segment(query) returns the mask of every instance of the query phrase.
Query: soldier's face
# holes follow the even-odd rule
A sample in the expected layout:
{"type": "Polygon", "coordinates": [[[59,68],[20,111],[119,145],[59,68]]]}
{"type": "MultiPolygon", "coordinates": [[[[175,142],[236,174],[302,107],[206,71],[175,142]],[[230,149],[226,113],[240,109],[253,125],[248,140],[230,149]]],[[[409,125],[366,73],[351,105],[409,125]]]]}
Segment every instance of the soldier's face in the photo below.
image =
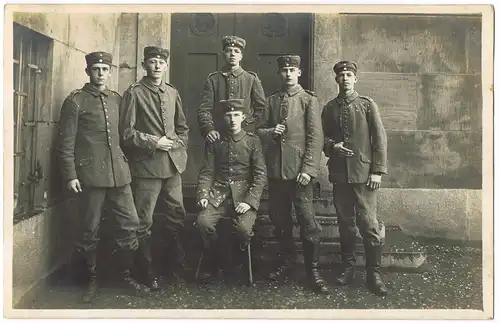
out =
{"type": "Polygon", "coordinates": [[[354,85],[357,83],[358,79],[356,75],[351,71],[342,71],[337,74],[336,78],[336,82],[338,83],[341,90],[346,91],[352,90],[354,89],[354,85]]]}
{"type": "Polygon", "coordinates": [[[298,79],[301,75],[301,71],[299,68],[295,67],[281,67],[278,73],[280,76],[282,83],[287,85],[288,86],[292,86],[298,84],[298,79]]]}
{"type": "Polygon", "coordinates": [[[90,65],[92,66],[86,68],[86,72],[89,77],[89,82],[97,86],[102,86],[106,84],[108,79],[110,75],[110,66],[107,64],[101,63],[98,63],[94,64],[90,65]]]}
{"type": "Polygon", "coordinates": [[[145,61],[142,64],[146,72],[148,77],[155,79],[162,79],[163,75],[166,70],[168,66],[167,62],[164,59],[160,58],[150,58],[145,61]]]}
{"type": "Polygon", "coordinates": [[[240,111],[229,111],[231,112],[226,112],[224,115],[224,120],[227,128],[230,132],[235,133],[239,132],[241,129],[241,125],[244,119],[245,119],[245,115],[240,111]]]}
{"type": "Polygon", "coordinates": [[[243,55],[241,49],[238,47],[227,46],[223,51],[223,56],[225,61],[227,65],[232,66],[237,66],[239,65],[243,55]]]}

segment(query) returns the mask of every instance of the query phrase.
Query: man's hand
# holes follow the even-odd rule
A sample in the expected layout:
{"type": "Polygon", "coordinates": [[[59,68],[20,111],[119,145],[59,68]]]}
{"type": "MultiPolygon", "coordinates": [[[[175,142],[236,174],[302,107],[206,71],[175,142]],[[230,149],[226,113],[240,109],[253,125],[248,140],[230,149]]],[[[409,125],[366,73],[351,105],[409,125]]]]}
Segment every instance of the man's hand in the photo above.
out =
{"type": "Polygon", "coordinates": [[[376,190],[376,189],[380,188],[381,182],[381,177],[383,176],[376,174],[370,174],[366,185],[372,190],[376,190]]]}
{"type": "Polygon", "coordinates": [[[238,204],[235,210],[238,214],[243,214],[250,210],[251,206],[249,204],[242,202],[238,204]]]}
{"type": "Polygon", "coordinates": [[[214,130],[212,130],[207,134],[206,139],[209,143],[213,143],[217,140],[220,139],[220,135],[218,131],[214,130]]]}
{"type": "Polygon", "coordinates": [[[197,203],[200,208],[203,209],[207,208],[208,206],[208,199],[202,199],[197,203]]]}
{"type": "Polygon", "coordinates": [[[160,138],[157,144],[157,149],[163,150],[164,151],[168,151],[173,147],[174,143],[174,141],[164,136],[160,138]]]}
{"type": "Polygon", "coordinates": [[[74,179],[69,181],[68,180],[67,186],[68,190],[69,190],[75,193],[78,193],[83,191],[81,187],[81,184],[78,179],[74,179]]]}
{"type": "Polygon", "coordinates": [[[355,153],[351,150],[345,147],[344,146],[344,142],[338,142],[340,143],[336,143],[333,147],[334,152],[338,153],[339,154],[343,157],[352,157],[354,154],[355,153]]]}
{"type": "Polygon", "coordinates": [[[299,185],[306,186],[310,182],[311,178],[311,176],[305,173],[299,173],[296,179],[296,181],[299,185]]]}
{"type": "Polygon", "coordinates": [[[286,128],[286,126],[282,124],[277,124],[275,128],[274,129],[273,133],[274,135],[278,135],[279,136],[283,134],[286,128]]]}

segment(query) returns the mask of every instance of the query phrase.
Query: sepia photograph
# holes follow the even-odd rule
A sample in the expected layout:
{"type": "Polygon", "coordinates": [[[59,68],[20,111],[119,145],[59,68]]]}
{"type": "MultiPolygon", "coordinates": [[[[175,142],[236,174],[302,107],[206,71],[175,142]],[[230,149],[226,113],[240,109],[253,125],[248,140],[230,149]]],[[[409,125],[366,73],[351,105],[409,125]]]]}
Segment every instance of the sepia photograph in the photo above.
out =
{"type": "Polygon", "coordinates": [[[4,317],[9,318],[191,318],[369,319],[378,318],[436,319],[493,319],[493,7],[488,5],[151,5],[52,5],[9,4],[4,7],[4,317]]]}

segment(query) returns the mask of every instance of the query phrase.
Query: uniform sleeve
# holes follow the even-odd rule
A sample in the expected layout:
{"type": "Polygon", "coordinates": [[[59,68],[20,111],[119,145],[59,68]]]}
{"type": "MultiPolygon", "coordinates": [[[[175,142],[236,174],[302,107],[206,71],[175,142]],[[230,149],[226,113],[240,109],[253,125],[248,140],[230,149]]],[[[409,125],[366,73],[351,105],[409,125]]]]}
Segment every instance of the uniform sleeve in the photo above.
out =
{"type": "Polygon", "coordinates": [[[202,165],[198,176],[197,199],[197,203],[202,199],[209,199],[211,186],[212,186],[214,171],[215,164],[214,145],[207,142],[205,146],[205,150],[202,165]]]}
{"type": "Polygon", "coordinates": [[[260,119],[263,118],[264,114],[267,109],[267,103],[265,95],[260,79],[256,75],[253,81],[250,95],[251,97],[251,101],[253,109],[253,114],[244,120],[243,124],[246,125],[253,123],[258,124],[260,119]]]}
{"type": "Polygon", "coordinates": [[[210,77],[208,77],[204,84],[204,87],[201,96],[201,102],[197,112],[198,121],[201,133],[203,137],[206,137],[210,131],[215,130],[215,123],[214,125],[212,114],[214,102],[214,87],[211,81],[210,77]]]}
{"type": "Polygon", "coordinates": [[[331,123],[329,109],[329,104],[327,104],[324,108],[321,115],[323,131],[324,131],[324,143],[323,150],[326,156],[328,157],[332,157],[334,153],[333,151],[333,147],[335,143],[333,134],[333,130],[331,128],[331,123]]]}
{"type": "Polygon", "coordinates": [[[317,177],[320,165],[321,153],[324,143],[324,138],[321,119],[321,112],[318,100],[314,95],[310,100],[309,104],[307,104],[306,113],[306,140],[305,151],[302,163],[301,172],[309,175],[312,177],[317,177]]]}
{"type": "Polygon", "coordinates": [[[156,149],[157,143],[160,137],[139,131],[135,128],[136,124],[136,100],[134,95],[130,90],[126,90],[122,98],[120,106],[120,136],[122,140],[123,146],[127,147],[138,148],[146,150],[151,154],[154,154],[156,149]]]}
{"type": "Polygon", "coordinates": [[[368,118],[370,134],[372,145],[372,160],[370,172],[375,173],[387,174],[387,137],[385,129],[383,125],[382,121],[377,104],[371,99],[370,103],[369,114],[369,120],[368,118]]]}
{"type": "Polygon", "coordinates": [[[185,115],[183,111],[182,102],[181,98],[178,92],[177,93],[175,111],[175,131],[180,141],[175,147],[179,147],[179,145],[183,146],[183,147],[187,148],[188,144],[188,136],[189,128],[187,124],[185,115]]]}
{"type": "Polygon", "coordinates": [[[253,179],[248,191],[247,195],[243,201],[248,204],[257,211],[260,205],[261,196],[267,181],[267,172],[265,160],[262,146],[257,137],[254,141],[251,158],[251,162],[252,176],[253,179]]]}
{"type": "Polygon", "coordinates": [[[73,179],[77,179],[75,164],[75,141],[78,128],[79,106],[70,98],[66,98],[62,105],[59,126],[60,124],[59,143],[59,155],[61,166],[62,177],[65,182],[69,181],[73,179]]]}
{"type": "Polygon", "coordinates": [[[257,125],[256,129],[256,133],[260,138],[263,142],[266,145],[270,143],[273,139],[274,125],[273,127],[270,123],[271,107],[271,101],[270,97],[266,99],[266,104],[267,108],[265,109],[263,114],[257,125]]]}

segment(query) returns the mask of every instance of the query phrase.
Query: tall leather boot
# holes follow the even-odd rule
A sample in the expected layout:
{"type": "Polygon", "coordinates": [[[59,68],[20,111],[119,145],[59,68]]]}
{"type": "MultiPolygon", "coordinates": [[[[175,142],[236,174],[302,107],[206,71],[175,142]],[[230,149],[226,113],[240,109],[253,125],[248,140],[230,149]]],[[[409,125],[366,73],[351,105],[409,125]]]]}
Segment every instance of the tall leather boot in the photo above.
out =
{"type": "Polygon", "coordinates": [[[292,271],[293,267],[293,259],[295,255],[295,245],[293,239],[291,231],[289,234],[285,234],[281,233],[277,235],[280,240],[279,245],[280,250],[278,253],[278,260],[279,262],[277,268],[273,272],[269,273],[268,278],[271,280],[276,281],[284,278],[292,271]]]}
{"type": "Polygon", "coordinates": [[[341,234],[341,249],[342,259],[343,271],[340,276],[335,280],[336,284],[340,286],[344,286],[350,284],[354,280],[355,276],[355,270],[356,260],[355,256],[356,240],[356,234],[351,234],[346,237],[345,234],[341,234]]]}
{"type": "Polygon", "coordinates": [[[156,276],[153,271],[152,262],[152,257],[150,245],[150,238],[145,238],[139,241],[139,245],[137,250],[137,254],[140,266],[142,267],[146,285],[152,290],[150,291],[156,291],[160,289],[158,282],[158,278],[156,276]]]}
{"type": "Polygon", "coordinates": [[[138,296],[145,296],[150,292],[150,288],[144,285],[139,283],[131,277],[131,270],[133,266],[134,262],[135,251],[133,250],[120,249],[118,252],[118,256],[119,272],[121,280],[121,285],[125,290],[133,295],[138,296]]]}
{"type": "Polygon", "coordinates": [[[216,266],[217,253],[216,249],[213,243],[209,245],[202,247],[200,250],[195,276],[195,280],[201,283],[206,284],[210,282],[213,279],[217,272],[217,264],[216,266]]]}
{"type": "Polygon", "coordinates": [[[89,303],[93,300],[97,293],[98,285],[97,281],[96,262],[96,250],[87,251],[83,252],[84,261],[85,261],[86,276],[87,280],[86,287],[86,291],[83,297],[83,302],[89,303]]]}
{"type": "Polygon", "coordinates": [[[305,240],[303,241],[304,257],[304,262],[306,274],[306,277],[311,287],[316,293],[325,294],[329,293],[326,283],[320,275],[318,270],[319,264],[320,249],[319,248],[319,242],[313,242],[305,240]]]}
{"type": "Polygon", "coordinates": [[[185,253],[181,239],[179,233],[174,233],[169,240],[170,247],[170,253],[172,256],[171,261],[172,259],[171,274],[173,279],[177,281],[184,281],[186,277],[186,274],[189,269],[186,263],[185,258],[185,253]]]}
{"type": "Polygon", "coordinates": [[[375,246],[365,242],[366,265],[367,281],[367,285],[371,292],[379,296],[387,296],[387,290],[385,285],[381,277],[380,270],[381,266],[382,254],[382,249],[380,244],[375,246]]]}

